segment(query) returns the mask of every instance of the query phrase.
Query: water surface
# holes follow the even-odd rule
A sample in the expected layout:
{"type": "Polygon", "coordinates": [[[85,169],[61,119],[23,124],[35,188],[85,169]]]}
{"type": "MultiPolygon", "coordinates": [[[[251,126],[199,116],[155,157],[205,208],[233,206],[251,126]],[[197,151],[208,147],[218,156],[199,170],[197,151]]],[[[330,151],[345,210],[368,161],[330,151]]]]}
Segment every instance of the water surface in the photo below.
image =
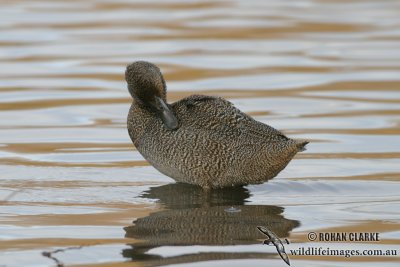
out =
{"type": "Polygon", "coordinates": [[[261,1],[130,1],[126,0],[56,1],[1,0],[0,52],[0,266],[54,266],[56,260],[68,266],[153,266],[181,264],[185,266],[264,266],[269,265],[284,266],[274,247],[261,245],[264,236],[255,229],[257,225],[267,226],[280,237],[291,239],[285,250],[311,246],[341,249],[397,249],[398,257],[289,256],[294,266],[398,266],[400,259],[400,171],[400,3],[396,1],[327,1],[317,0],[283,1],[275,0],[261,1]],[[307,151],[298,155],[277,177],[265,184],[213,191],[207,194],[191,186],[177,184],[151,167],[133,147],[126,130],[126,117],[131,100],[123,78],[125,66],[134,60],[148,60],[160,66],[167,80],[170,103],[193,93],[223,96],[257,119],[283,131],[292,138],[306,138],[312,141],[307,151]],[[311,242],[306,236],[310,232],[380,232],[380,242],[311,242]],[[53,259],[43,256],[42,252],[49,252],[53,259]],[[239,212],[227,212],[232,207],[239,212]]]}

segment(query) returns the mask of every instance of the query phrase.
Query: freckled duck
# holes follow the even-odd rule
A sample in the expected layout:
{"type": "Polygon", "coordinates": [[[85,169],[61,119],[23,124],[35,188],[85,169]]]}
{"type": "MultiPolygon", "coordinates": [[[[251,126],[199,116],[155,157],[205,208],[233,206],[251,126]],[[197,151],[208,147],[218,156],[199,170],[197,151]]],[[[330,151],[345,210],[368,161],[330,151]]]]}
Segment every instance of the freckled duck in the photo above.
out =
{"type": "Polygon", "coordinates": [[[232,103],[219,97],[196,95],[190,96],[171,104],[166,103],[166,84],[159,68],[150,62],[138,61],[127,66],[125,76],[133,101],[127,119],[127,126],[130,137],[137,149],[149,163],[162,173],[169,176],[177,181],[198,185],[206,189],[227,187],[231,186],[262,183],[276,176],[289,162],[297,152],[304,150],[307,141],[290,139],[272,127],[257,121],[234,107],[232,103]]]}

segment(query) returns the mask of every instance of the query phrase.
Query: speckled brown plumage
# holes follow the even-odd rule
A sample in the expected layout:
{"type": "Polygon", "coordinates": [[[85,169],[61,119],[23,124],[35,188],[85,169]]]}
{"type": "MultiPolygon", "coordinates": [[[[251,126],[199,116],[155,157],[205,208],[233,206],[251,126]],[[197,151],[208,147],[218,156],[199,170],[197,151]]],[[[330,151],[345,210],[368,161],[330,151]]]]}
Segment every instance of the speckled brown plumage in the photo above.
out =
{"type": "Polygon", "coordinates": [[[127,67],[126,76],[129,91],[134,99],[129,112],[127,124],[129,134],[138,151],[158,170],[178,181],[198,185],[204,188],[217,188],[238,185],[261,183],[276,176],[289,162],[297,152],[301,151],[308,142],[289,139],[276,129],[255,120],[233,106],[230,102],[219,97],[193,95],[171,104],[166,104],[166,89],[164,80],[158,67],[148,62],[139,61],[131,64],[127,67]]]}

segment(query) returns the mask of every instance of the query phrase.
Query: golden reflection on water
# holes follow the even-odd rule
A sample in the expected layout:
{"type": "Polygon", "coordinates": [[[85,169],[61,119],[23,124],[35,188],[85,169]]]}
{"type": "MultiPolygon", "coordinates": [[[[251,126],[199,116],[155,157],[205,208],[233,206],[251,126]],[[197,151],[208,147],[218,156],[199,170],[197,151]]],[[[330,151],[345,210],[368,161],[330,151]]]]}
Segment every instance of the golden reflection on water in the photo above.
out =
{"type": "MultiPolygon", "coordinates": [[[[140,257],[140,246],[153,245],[156,218],[161,214],[198,217],[199,212],[209,219],[203,228],[213,230],[212,213],[226,205],[237,205],[256,222],[263,223],[264,211],[279,210],[274,216],[288,222],[298,222],[279,234],[298,244],[307,244],[308,231],[358,231],[382,233],[383,239],[376,247],[386,244],[399,249],[399,226],[400,134],[400,3],[396,1],[328,1],[312,0],[290,1],[182,1],[178,0],[164,1],[38,1],[0,1],[2,24],[0,31],[0,207],[0,265],[12,266],[53,265],[52,261],[40,254],[54,249],[83,246],[79,249],[54,254],[67,265],[119,266],[153,265],[210,260],[258,258],[252,264],[262,266],[277,259],[276,253],[255,247],[249,253],[239,250],[228,254],[220,241],[220,253],[182,254],[164,259],[157,255],[149,260],[140,257]],[[145,162],[132,145],[126,132],[126,116],[131,102],[123,78],[125,64],[138,59],[152,61],[161,67],[167,80],[170,102],[195,93],[216,95],[228,98],[239,108],[258,119],[286,132],[290,137],[312,139],[307,152],[298,155],[278,177],[263,185],[245,187],[246,194],[232,194],[237,203],[218,202],[218,194],[202,200],[201,204],[193,206],[191,195],[179,199],[181,206],[169,205],[167,184],[173,181],[160,174],[145,162]],[[124,232],[135,227],[135,222],[151,221],[143,241],[124,232]],[[144,192],[162,192],[157,197],[147,198],[144,192]]],[[[365,264],[396,266],[398,258],[293,257],[296,266],[323,266],[334,260],[337,266],[365,264]]],[[[157,247],[168,250],[175,242],[177,237],[170,233],[157,247]]],[[[253,245],[261,240],[257,238],[256,228],[248,239],[253,245]]],[[[192,253],[197,243],[188,237],[185,241],[192,253]]],[[[342,247],[350,249],[369,245],[344,243],[342,247]]],[[[229,231],[222,232],[221,237],[231,238],[229,231]]],[[[232,224],[241,228],[240,219],[232,224]]],[[[228,263],[240,265],[240,260],[228,263]]],[[[205,241],[204,246],[216,244],[205,241]]]]}

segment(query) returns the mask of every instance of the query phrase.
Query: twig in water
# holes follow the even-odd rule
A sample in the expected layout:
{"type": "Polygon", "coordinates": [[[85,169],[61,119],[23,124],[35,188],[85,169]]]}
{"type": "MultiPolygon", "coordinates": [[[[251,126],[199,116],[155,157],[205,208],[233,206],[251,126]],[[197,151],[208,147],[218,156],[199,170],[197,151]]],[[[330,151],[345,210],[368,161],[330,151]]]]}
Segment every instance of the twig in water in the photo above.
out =
{"type": "Polygon", "coordinates": [[[59,252],[65,252],[67,250],[77,249],[81,249],[83,246],[76,246],[74,247],[69,247],[62,249],[58,249],[51,251],[43,251],[42,254],[43,256],[53,260],[56,264],[57,267],[65,267],[65,265],[59,260],[55,257],[52,255],[59,252]]]}
{"type": "Polygon", "coordinates": [[[23,191],[23,189],[18,189],[20,190],[14,190],[7,196],[2,200],[0,200],[0,204],[2,202],[7,202],[17,194],[23,191]]]}

